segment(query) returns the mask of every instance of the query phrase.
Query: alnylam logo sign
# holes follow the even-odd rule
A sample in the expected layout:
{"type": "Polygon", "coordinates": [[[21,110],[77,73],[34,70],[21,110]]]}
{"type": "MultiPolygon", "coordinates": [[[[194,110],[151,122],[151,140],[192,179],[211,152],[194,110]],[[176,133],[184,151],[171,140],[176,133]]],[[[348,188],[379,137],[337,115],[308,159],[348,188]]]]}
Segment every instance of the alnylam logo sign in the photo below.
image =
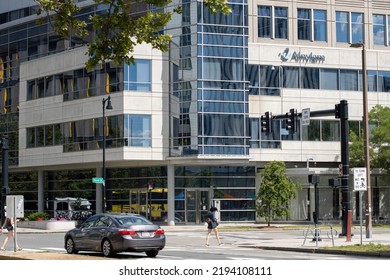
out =
{"type": "Polygon", "coordinates": [[[326,60],[324,55],[313,54],[312,52],[308,54],[304,54],[300,52],[295,51],[291,51],[288,47],[284,51],[279,54],[280,57],[282,61],[286,62],[287,61],[291,61],[307,63],[322,63],[326,60]]]}

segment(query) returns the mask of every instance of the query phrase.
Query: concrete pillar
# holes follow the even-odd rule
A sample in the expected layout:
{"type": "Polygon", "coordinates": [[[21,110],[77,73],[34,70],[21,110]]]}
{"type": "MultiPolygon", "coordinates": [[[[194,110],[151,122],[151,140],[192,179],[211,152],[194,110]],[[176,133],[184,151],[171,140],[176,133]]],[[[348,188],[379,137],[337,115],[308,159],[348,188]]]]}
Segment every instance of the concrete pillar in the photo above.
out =
{"type": "Polygon", "coordinates": [[[175,173],[174,166],[172,165],[168,165],[167,170],[167,176],[168,174],[167,183],[168,192],[167,194],[168,214],[168,216],[167,221],[168,225],[175,225],[175,183],[174,185],[175,177],[175,173]]]}
{"type": "Polygon", "coordinates": [[[45,199],[44,196],[44,171],[40,170],[38,172],[38,212],[44,212],[45,199]]]}

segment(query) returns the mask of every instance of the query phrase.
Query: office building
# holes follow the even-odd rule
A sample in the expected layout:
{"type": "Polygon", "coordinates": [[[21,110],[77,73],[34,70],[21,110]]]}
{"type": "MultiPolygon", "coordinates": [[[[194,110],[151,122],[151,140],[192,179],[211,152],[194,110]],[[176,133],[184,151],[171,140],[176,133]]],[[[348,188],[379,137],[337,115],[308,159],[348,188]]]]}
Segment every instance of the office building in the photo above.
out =
{"type": "MultiPolygon", "coordinates": [[[[266,162],[276,160],[285,162],[289,175],[302,184],[302,188],[291,202],[289,220],[296,221],[310,220],[314,198],[313,187],[308,181],[308,174],[320,174],[320,219],[332,220],[340,218],[340,190],[328,187],[328,179],[338,175],[340,161],[340,120],[333,115],[310,118],[308,123],[298,118],[293,134],[288,128],[284,119],[273,119],[271,133],[267,134],[261,131],[261,117],[267,112],[273,116],[280,116],[290,112],[333,110],[342,99],[348,102],[349,128],[359,133],[362,126],[362,50],[349,47],[351,43],[363,42],[367,51],[368,103],[370,108],[377,104],[389,106],[390,76],[390,1],[334,0],[302,1],[257,1],[239,0],[229,1],[233,11],[230,15],[213,14],[199,1],[181,0],[183,14],[175,15],[164,31],[173,35],[169,52],[163,53],[146,45],[137,46],[133,54],[136,65],[115,65],[109,62],[91,71],[85,69],[87,42],[93,39],[93,29],[88,37],[82,38],[74,36],[64,39],[55,34],[49,23],[38,25],[35,2],[31,0],[17,1],[0,0],[0,113],[2,135],[7,134],[10,141],[10,194],[23,194],[25,199],[25,212],[46,211],[53,216],[62,216],[56,198],[66,197],[88,199],[94,212],[108,211],[137,212],[146,215],[157,221],[172,223],[202,223],[208,208],[212,205],[218,206],[221,221],[257,221],[254,199],[261,180],[260,173],[266,162]],[[92,178],[102,178],[103,137],[105,142],[106,185],[92,182],[92,178]],[[105,127],[102,115],[102,100],[110,96],[113,109],[105,110],[105,127]]],[[[390,198],[389,187],[374,171],[372,179],[374,219],[389,219],[388,207],[390,198]]],[[[95,6],[91,0],[79,1],[81,18],[107,10],[105,6],[95,6]]],[[[356,219],[356,199],[351,187],[351,208],[356,219]]]]}

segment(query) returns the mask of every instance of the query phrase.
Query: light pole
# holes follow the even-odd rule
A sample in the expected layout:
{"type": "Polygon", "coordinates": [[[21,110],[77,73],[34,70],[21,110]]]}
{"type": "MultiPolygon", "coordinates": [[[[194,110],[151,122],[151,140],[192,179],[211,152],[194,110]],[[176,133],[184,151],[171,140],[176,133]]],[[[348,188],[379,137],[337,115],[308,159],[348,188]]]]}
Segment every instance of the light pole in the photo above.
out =
{"type": "Polygon", "coordinates": [[[102,168],[103,177],[102,192],[102,211],[104,214],[105,210],[105,205],[106,201],[105,200],[106,196],[105,192],[106,174],[105,157],[106,139],[105,135],[106,131],[106,123],[105,110],[112,110],[113,108],[111,102],[111,98],[109,95],[107,98],[103,98],[102,102],[103,116],[103,129],[102,148],[103,153],[102,168]],[[107,106],[106,104],[107,101],[107,106]]]}
{"type": "Polygon", "coordinates": [[[370,167],[369,134],[368,113],[367,80],[366,55],[366,51],[364,43],[354,43],[349,46],[356,48],[362,48],[362,74],[363,96],[363,117],[364,139],[364,157],[366,172],[366,176],[367,180],[366,184],[367,186],[366,201],[366,238],[372,238],[372,220],[371,197],[371,188],[370,167]]]}

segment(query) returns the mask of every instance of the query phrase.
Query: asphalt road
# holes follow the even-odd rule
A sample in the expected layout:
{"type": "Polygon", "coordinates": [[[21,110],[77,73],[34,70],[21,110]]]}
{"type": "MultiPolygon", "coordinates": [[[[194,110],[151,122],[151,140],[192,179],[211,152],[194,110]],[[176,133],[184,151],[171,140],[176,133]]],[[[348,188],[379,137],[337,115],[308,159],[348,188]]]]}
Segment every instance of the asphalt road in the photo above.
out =
{"type": "MultiPolygon", "coordinates": [[[[218,247],[215,237],[211,236],[209,247],[204,246],[205,240],[205,232],[167,232],[167,245],[158,255],[158,259],[177,260],[277,260],[343,260],[366,259],[376,259],[372,257],[331,254],[323,254],[308,252],[300,252],[276,250],[263,250],[251,245],[252,240],[265,241],[276,238],[303,238],[296,232],[253,232],[249,231],[223,232],[219,233],[224,244],[218,247]]],[[[66,253],[63,244],[63,233],[29,233],[29,234],[18,234],[18,243],[23,248],[23,252],[54,252],[62,255],[66,253]]],[[[120,259],[135,259],[146,258],[145,253],[121,253],[115,258],[120,259]]],[[[89,253],[81,252],[79,255],[104,258],[98,253],[89,253]]],[[[11,251],[13,250],[12,239],[6,248],[11,251]]]]}

